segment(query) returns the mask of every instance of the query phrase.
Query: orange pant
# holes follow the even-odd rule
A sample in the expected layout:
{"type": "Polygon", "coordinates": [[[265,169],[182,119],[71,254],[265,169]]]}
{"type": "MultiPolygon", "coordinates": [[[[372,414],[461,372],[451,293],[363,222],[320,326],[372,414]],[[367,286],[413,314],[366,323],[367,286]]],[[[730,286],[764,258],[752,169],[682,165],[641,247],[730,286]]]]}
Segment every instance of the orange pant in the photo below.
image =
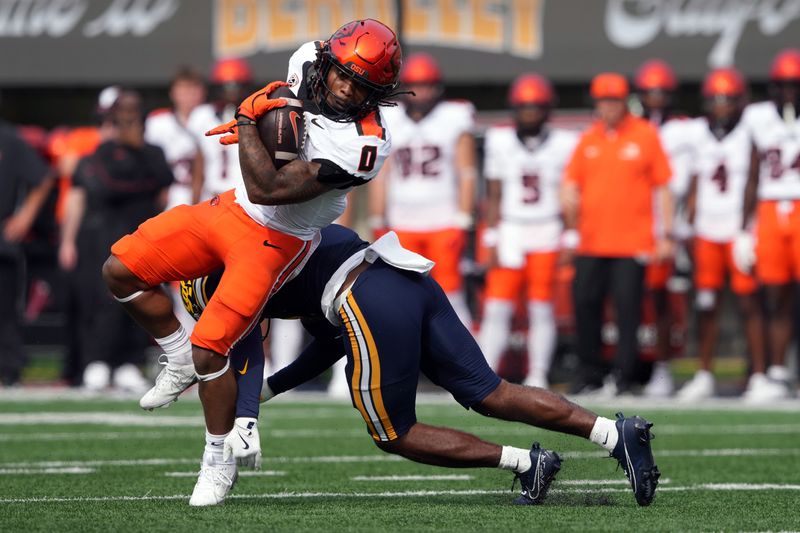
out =
{"type": "Polygon", "coordinates": [[[402,246],[431,260],[436,264],[430,274],[439,284],[446,293],[457,291],[462,287],[462,276],[460,270],[460,260],[465,241],[465,232],[460,229],[455,228],[429,232],[396,231],[402,246]]]}
{"type": "Polygon", "coordinates": [[[311,243],[260,225],[250,218],[234,200],[233,190],[194,206],[178,206],[144,222],[135,232],[122,238],[113,245],[111,251],[132,273],[152,287],[164,282],[198,278],[224,266],[225,271],[219,285],[193,331],[191,343],[226,356],[235,344],[258,323],[262,310],[268,299],[302,263],[311,247],[311,243]]]}
{"type": "Polygon", "coordinates": [[[785,202],[771,201],[761,201],[758,206],[757,218],[756,275],[763,284],[785,284],[794,279],[800,281],[800,201],[789,201],[785,202]],[[788,206],[787,210],[783,211],[782,206],[788,206]]]}
{"type": "Polygon", "coordinates": [[[525,284],[527,287],[527,297],[529,301],[543,301],[547,302],[552,301],[555,275],[558,258],[558,252],[544,252],[527,254],[525,266],[521,269],[512,269],[499,267],[490,270],[487,276],[485,294],[486,299],[515,300],[525,284]]]}
{"type": "Polygon", "coordinates": [[[695,283],[697,289],[719,290],[724,287],[726,273],[730,273],[730,283],[732,291],[739,295],[752,294],[757,288],[757,283],[754,277],[737,269],[734,263],[731,242],[723,243],[708,241],[698,237],[694,239],[695,283]]]}

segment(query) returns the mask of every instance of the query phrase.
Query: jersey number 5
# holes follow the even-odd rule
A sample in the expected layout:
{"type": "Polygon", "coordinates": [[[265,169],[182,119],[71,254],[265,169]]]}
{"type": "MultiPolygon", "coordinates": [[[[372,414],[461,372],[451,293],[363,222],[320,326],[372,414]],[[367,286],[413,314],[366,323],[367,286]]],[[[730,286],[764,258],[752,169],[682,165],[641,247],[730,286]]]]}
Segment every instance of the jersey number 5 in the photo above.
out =
{"type": "Polygon", "coordinates": [[[362,172],[369,172],[373,170],[376,162],[377,156],[377,147],[372,145],[365,145],[362,149],[358,170],[362,172]]]}
{"type": "Polygon", "coordinates": [[[538,175],[532,174],[527,174],[522,176],[522,180],[524,189],[523,196],[523,202],[527,204],[536,203],[539,201],[541,195],[540,190],[540,180],[538,175]]]}

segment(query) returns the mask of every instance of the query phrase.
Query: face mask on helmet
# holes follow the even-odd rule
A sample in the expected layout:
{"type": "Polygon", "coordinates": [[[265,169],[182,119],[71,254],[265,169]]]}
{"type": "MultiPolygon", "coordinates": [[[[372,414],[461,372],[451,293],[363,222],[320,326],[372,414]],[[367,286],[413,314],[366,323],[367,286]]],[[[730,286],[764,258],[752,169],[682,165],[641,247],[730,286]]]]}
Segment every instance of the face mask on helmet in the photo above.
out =
{"type": "Polygon", "coordinates": [[[535,137],[540,135],[549,118],[551,107],[548,105],[526,104],[528,105],[518,105],[513,108],[513,115],[518,137],[522,138],[535,137]]]}
{"type": "Polygon", "coordinates": [[[379,21],[367,19],[348,23],[341,28],[320,48],[310,82],[311,95],[323,115],[332,120],[340,122],[357,121],[376,110],[379,105],[396,105],[388,99],[396,95],[397,80],[402,62],[402,54],[393,32],[379,21]]]}
{"type": "Polygon", "coordinates": [[[716,137],[722,138],[735,128],[741,118],[742,108],[742,95],[735,95],[718,94],[706,96],[704,100],[704,108],[709,123],[709,127],[716,137]]]}

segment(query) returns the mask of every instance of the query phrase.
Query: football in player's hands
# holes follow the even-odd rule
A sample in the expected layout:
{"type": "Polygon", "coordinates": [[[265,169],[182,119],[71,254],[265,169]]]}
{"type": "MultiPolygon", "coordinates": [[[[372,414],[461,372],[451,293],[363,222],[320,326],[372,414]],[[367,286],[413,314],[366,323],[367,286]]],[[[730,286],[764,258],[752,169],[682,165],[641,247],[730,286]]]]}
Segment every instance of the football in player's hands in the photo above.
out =
{"type": "Polygon", "coordinates": [[[287,102],[286,106],[269,111],[257,120],[257,126],[260,139],[266,148],[276,168],[280,168],[298,157],[302,150],[305,137],[305,123],[303,113],[303,104],[287,86],[277,88],[269,95],[270,99],[283,99],[287,102]]]}

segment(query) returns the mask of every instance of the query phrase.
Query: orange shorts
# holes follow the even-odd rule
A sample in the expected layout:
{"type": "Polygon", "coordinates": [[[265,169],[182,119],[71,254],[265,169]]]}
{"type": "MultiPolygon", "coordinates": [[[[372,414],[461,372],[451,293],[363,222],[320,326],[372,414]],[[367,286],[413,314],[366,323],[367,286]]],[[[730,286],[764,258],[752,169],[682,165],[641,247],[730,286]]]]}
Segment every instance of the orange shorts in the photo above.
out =
{"type": "Polygon", "coordinates": [[[754,277],[737,269],[733,261],[732,242],[723,243],[713,242],[698,237],[694,239],[695,283],[697,289],[718,290],[723,288],[725,281],[726,273],[729,273],[731,289],[735,294],[744,295],[753,293],[757,288],[757,283],[754,277]]]}
{"type": "Polygon", "coordinates": [[[762,283],[771,285],[786,284],[793,280],[800,280],[800,201],[760,201],[758,207],[757,216],[756,275],[762,283]]]}
{"type": "Polygon", "coordinates": [[[262,310],[268,299],[302,263],[311,248],[311,243],[260,225],[247,215],[235,201],[232,190],[194,206],[178,206],[144,222],[135,232],[122,238],[112,246],[111,251],[133,274],[151,286],[166,282],[198,278],[224,266],[225,271],[218,287],[197,323],[191,336],[191,343],[226,356],[232,347],[258,323],[262,310]]]}
{"type": "Polygon", "coordinates": [[[394,230],[397,234],[402,246],[431,260],[436,264],[430,274],[439,284],[446,293],[457,291],[462,288],[462,276],[460,270],[460,261],[465,242],[465,232],[460,229],[454,228],[428,232],[422,232],[400,231],[394,230]]]}
{"type": "Polygon", "coordinates": [[[541,301],[550,302],[553,297],[553,290],[559,252],[545,252],[543,253],[531,253],[526,256],[525,266],[521,269],[512,269],[499,267],[490,270],[487,276],[485,295],[487,299],[514,301],[520,294],[524,284],[527,288],[527,300],[532,301],[541,301]]]}
{"type": "Polygon", "coordinates": [[[645,268],[645,286],[647,289],[654,290],[666,289],[667,283],[673,272],[673,263],[670,259],[669,261],[665,261],[649,263],[645,268]]]}

